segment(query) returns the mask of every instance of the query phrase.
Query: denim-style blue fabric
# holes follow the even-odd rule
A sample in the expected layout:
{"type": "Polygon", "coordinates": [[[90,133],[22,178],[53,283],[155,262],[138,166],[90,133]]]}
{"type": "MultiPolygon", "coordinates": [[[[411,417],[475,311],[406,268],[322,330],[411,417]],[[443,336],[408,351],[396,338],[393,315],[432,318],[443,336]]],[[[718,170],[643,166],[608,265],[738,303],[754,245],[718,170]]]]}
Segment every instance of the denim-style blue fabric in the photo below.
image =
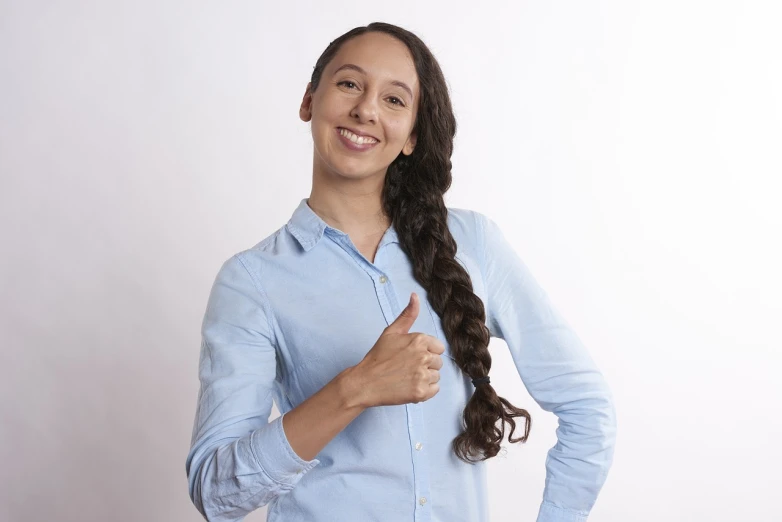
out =
{"type": "MultiPolygon", "coordinates": [[[[261,506],[268,505],[268,522],[488,522],[486,463],[468,464],[455,457],[450,443],[461,430],[461,415],[475,386],[454,362],[439,317],[429,305],[425,291],[414,279],[410,261],[401,249],[394,226],[386,229],[372,264],[355,247],[347,234],[326,224],[310,207],[304,198],[287,224],[254,246],[231,257],[221,266],[211,289],[202,326],[199,370],[200,388],[190,450],[186,460],[190,497],[197,508],[209,521],[237,521],[261,506]],[[290,447],[281,424],[284,415],[323,387],[341,371],[360,362],[387,325],[397,319],[413,291],[420,297],[420,312],[410,331],[437,336],[445,345],[439,392],[427,402],[367,408],[311,461],[302,460],[290,447]],[[282,415],[268,422],[273,399],[282,415]]],[[[554,307],[494,221],[477,211],[448,207],[448,225],[458,245],[457,259],[470,273],[474,290],[484,303],[491,336],[505,340],[523,384],[541,408],[558,416],[557,443],[547,453],[545,487],[537,522],[584,522],[604,483],[613,459],[616,430],[614,401],[609,386],[583,344],[554,307]]],[[[523,419],[519,418],[515,436],[523,432],[523,419]]]]}

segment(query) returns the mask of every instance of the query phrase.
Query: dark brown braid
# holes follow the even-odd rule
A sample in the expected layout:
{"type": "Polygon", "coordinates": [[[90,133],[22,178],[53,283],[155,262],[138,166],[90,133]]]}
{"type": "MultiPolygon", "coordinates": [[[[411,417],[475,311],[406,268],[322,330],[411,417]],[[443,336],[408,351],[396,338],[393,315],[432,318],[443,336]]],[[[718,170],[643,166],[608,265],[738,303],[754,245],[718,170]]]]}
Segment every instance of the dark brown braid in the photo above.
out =
{"type": "MultiPolygon", "coordinates": [[[[415,278],[427,292],[430,304],[441,318],[444,332],[457,365],[471,378],[487,377],[491,366],[491,358],[488,348],[490,337],[483,302],[474,294],[470,275],[455,258],[457,246],[447,225],[447,210],[443,196],[451,186],[451,158],[456,125],[446,82],[440,67],[430,50],[415,34],[392,24],[376,22],[364,27],[354,28],[331,42],[316,63],[311,78],[311,91],[316,91],[323,71],[345,41],[368,32],[381,32],[391,35],[405,44],[413,57],[420,85],[418,112],[414,130],[418,139],[410,157],[400,153],[387,169],[382,196],[384,209],[397,230],[402,248],[412,261],[415,278]]],[[[482,383],[477,385],[463,412],[463,432],[454,439],[452,446],[457,457],[469,463],[488,459],[498,454],[505,435],[505,422],[510,425],[509,442],[527,442],[532,419],[527,411],[516,407],[498,395],[490,384],[482,383]],[[522,437],[513,439],[516,426],[515,417],[525,417],[525,431],[522,437]]]]}

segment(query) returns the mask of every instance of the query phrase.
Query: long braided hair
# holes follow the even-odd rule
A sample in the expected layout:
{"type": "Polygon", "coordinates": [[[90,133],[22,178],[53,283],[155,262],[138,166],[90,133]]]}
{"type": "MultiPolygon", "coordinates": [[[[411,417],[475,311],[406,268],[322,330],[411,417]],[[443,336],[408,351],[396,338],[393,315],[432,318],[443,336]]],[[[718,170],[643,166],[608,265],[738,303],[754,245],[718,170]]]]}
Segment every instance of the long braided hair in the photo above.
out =
{"type": "MultiPolygon", "coordinates": [[[[491,357],[488,348],[490,338],[483,301],[474,294],[470,275],[455,258],[457,245],[447,225],[447,210],[443,196],[451,186],[451,160],[456,124],[445,78],[436,59],[421,39],[411,32],[389,23],[375,22],[348,31],[331,42],[316,62],[311,78],[311,91],[315,92],[325,68],[346,41],[368,32],[383,32],[405,43],[413,57],[420,86],[420,94],[417,118],[414,127],[417,141],[413,153],[408,156],[400,153],[387,169],[382,195],[382,204],[398,233],[401,247],[411,260],[415,278],[427,292],[429,302],[441,319],[444,332],[456,362],[464,373],[474,379],[488,376],[491,365],[491,357]]],[[[509,442],[527,442],[532,419],[527,411],[516,407],[498,395],[489,383],[483,382],[477,385],[463,412],[463,430],[451,443],[457,458],[469,463],[485,460],[498,454],[505,434],[505,422],[510,425],[509,442]],[[523,437],[512,438],[516,427],[515,417],[525,417],[525,430],[523,437]]]]}

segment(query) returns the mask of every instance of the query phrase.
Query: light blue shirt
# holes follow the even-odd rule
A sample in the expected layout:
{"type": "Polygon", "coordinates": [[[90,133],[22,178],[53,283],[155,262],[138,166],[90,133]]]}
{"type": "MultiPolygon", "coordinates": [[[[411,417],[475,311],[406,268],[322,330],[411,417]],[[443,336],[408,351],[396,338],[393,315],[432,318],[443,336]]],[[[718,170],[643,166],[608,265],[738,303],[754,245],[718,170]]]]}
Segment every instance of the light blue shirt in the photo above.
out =
{"type": "MultiPolygon", "coordinates": [[[[203,321],[199,368],[200,387],[191,445],[186,464],[191,500],[209,521],[235,521],[266,504],[268,522],[489,522],[485,461],[471,465],[456,458],[450,442],[460,433],[462,413],[475,387],[454,361],[438,315],[433,311],[392,226],[383,234],[373,263],[366,260],[345,233],[326,224],[303,199],[287,224],[254,246],[231,257],[221,267],[211,289],[203,321]],[[438,393],[426,402],[366,408],[312,460],[302,460],[292,449],[281,426],[284,415],[327,384],[342,371],[359,363],[378,339],[384,328],[396,319],[414,291],[420,298],[420,312],[410,331],[433,335],[445,344],[438,393]],[[269,423],[273,399],[281,415],[269,423]]],[[[547,452],[545,488],[537,522],[583,522],[596,501],[613,460],[616,420],[611,390],[586,349],[552,304],[493,220],[476,211],[448,207],[448,225],[458,246],[457,259],[469,272],[475,292],[485,304],[490,335],[505,340],[523,384],[541,408],[558,416],[557,443],[547,452]]],[[[524,418],[517,418],[516,436],[524,431],[524,418]]]]}

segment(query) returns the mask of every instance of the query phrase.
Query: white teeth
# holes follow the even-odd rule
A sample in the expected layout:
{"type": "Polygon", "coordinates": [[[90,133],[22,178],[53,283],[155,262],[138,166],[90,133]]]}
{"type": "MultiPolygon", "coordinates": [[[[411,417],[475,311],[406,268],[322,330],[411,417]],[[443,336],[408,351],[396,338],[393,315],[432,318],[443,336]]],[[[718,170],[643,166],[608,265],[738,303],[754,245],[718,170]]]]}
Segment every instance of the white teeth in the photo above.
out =
{"type": "Polygon", "coordinates": [[[360,137],[349,131],[341,128],[340,130],[340,134],[348,138],[353,142],[358,144],[373,143],[378,142],[374,138],[366,137],[360,137]]]}

